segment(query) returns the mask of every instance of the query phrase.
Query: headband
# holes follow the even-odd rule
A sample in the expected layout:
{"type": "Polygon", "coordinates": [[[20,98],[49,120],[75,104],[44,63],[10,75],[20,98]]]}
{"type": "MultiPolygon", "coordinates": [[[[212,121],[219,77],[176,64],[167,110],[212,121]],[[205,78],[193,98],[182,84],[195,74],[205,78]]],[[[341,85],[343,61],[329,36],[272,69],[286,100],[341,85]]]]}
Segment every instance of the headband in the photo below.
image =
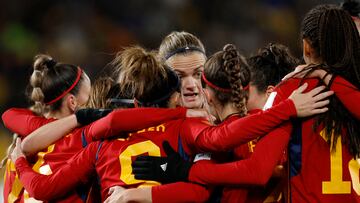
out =
{"type": "Polygon", "coordinates": [[[75,87],[78,83],[81,77],[83,70],[79,67],[77,67],[77,76],[75,80],[71,86],[60,95],[57,97],[48,102],[44,103],[47,105],[53,104],[54,103],[61,99],[75,87]]]}
{"type": "Polygon", "coordinates": [[[166,61],[168,59],[174,55],[180,53],[185,53],[191,51],[197,51],[203,53],[205,56],[205,52],[201,49],[197,47],[193,46],[188,46],[180,48],[179,48],[173,51],[166,55],[165,56],[166,61]]]}
{"type": "MultiPolygon", "coordinates": [[[[222,92],[227,92],[225,93],[231,92],[231,88],[222,88],[218,86],[217,86],[209,81],[207,79],[205,76],[204,72],[202,72],[202,78],[205,83],[209,86],[212,87],[212,88],[222,92]]],[[[249,85],[247,85],[243,87],[243,90],[247,91],[249,89],[249,85]]]]}

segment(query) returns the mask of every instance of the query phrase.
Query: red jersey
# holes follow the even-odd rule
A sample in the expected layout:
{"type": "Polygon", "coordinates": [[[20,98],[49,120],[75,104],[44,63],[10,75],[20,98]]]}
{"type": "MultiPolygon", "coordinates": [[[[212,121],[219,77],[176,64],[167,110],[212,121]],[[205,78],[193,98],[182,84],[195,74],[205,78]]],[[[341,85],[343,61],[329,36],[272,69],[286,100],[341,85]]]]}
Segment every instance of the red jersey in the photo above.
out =
{"type": "MultiPolygon", "coordinates": [[[[331,152],[330,147],[327,143],[320,127],[314,131],[312,127],[316,117],[310,117],[306,119],[297,119],[294,123],[294,129],[289,146],[290,182],[290,202],[296,203],[299,202],[330,202],[334,203],[353,202],[360,202],[360,191],[359,172],[360,164],[350,154],[348,148],[343,139],[346,135],[346,132],[338,138],[335,152],[331,152]]],[[[336,77],[331,86],[330,89],[334,91],[336,96],[346,108],[350,110],[354,117],[360,119],[360,109],[357,107],[360,100],[360,91],[350,83],[340,77],[336,77]]],[[[300,86],[301,79],[290,79],[282,83],[276,88],[277,95],[273,104],[275,104],[290,95],[292,91],[300,86]]],[[[308,89],[312,89],[318,85],[319,81],[316,79],[305,79],[303,82],[309,83],[308,89]]]]}
{"type": "MultiPolygon", "coordinates": [[[[239,119],[225,125],[211,126],[202,119],[193,118],[168,122],[162,125],[146,129],[130,135],[128,140],[119,139],[110,141],[99,142],[91,144],[55,173],[49,176],[44,176],[33,172],[29,167],[25,159],[22,158],[17,160],[16,164],[21,180],[30,193],[39,198],[44,199],[61,195],[79,182],[85,181],[90,174],[96,171],[100,179],[102,189],[103,199],[106,197],[108,189],[112,186],[117,185],[128,187],[136,187],[143,184],[148,184],[149,182],[134,179],[131,166],[132,159],[139,155],[146,154],[157,156],[164,155],[161,143],[166,140],[183,155],[194,155],[199,152],[208,151],[227,151],[243,143],[245,143],[273,129],[281,123],[287,120],[292,116],[296,115],[296,111],[291,100],[288,100],[265,112],[239,119]],[[257,128],[253,128],[256,120],[258,125],[257,128]],[[62,177],[68,177],[64,180],[62,177]]],[[[104,125],[107,123],[95,122],[88,132],[94,136],[99,136],[108,137],[115,134],[118,134],[116,125],[122,123],[114,122],[110,125],[104,125]]],[[[170,193],[163,193],[168,187],[177,187],[172,184],[153,188],[153,202],[171,201],[179,200],[170,193]],[[157,197],[166,198],[168,199],[156,199],[157,197]]],[[[181,189],[192,191],[191,185],[181,189]]],[[[187,198],[182,193],[179,198],[187,198]]],[[[203,201],[205,197],[197,197],[203,201]]],[[[131,115],[136,119],[136,115],[131,115]]]]}
{"type": "MultiPolygon", "coordinates": [[[[90,125],[85,127],[76,129],[72,132],[48,147],[47,150],[37,153],[38,158],[36,162],[33,166],[33,170],[41,174],[47,175],[51,174],[65,164],[67,160],[82,149],[95,138],[89,131],[94,126],[90,125]]],[[[117,126],[119,131],[122,130],[126,131],[136,129],[136,127],[131,125],[132,124],[127,125],[127,122],[135,122],[135,120],[128,119],[128,115],[148,113],[150,110],[157,118],[142,119],[136,126],[140,128],[159,123],[169,119],[184,118],[186,114],[186,109],[182,108],[174,109],[156,109],[155,114],[152,109],[138,109],[124,110],[116,110],[109,114],[109,116],[94,122],[98,125],[108,125],[114,122],[120,123],[117,126]]],[[[10,109],[4,113],[2,117],[6,127],[17,133],[23,137],[45,124],[55,120],[37,116],[29,110],[21,109],[10,109]]],[[[4,192],[5,202],[13,202],[21,198],[21,202],[31,198],[25,190],[25,195],[22,195],[23,188],[15,172],[15,167],[9,167],[6,171],[6,176],[4,192]]],[[[69,194],[68,193],[60,199],[52,200],[58,202],[83,202],[87,200],[89,189],[89,185],[80,185],[69,194]]]]}
{"type": "MultiPolygon", "coordinates": [[[[283,184],[279,177],[271,178],[268,183],[264,186],[246,185],[241,185],[231,186],[224,187],[221,199],[221,203],[234,202],[238,202],[236,203],[245,202],[250,203],[275,202],[279,202],[284,199],[282,192],[283,184]]],[[[253,140],[234,149],[233,154],[234,160],[240,160],[249,158],[252,154],[260,137],[253,140]]],[[[255,109],[248,112],[249,114],[253,114],[263,111],[260,109],[255,109]]],[[[283,163],[286,159],[284,152],[284,158],[282,158],[281,163],[283,163]]],[[[226,123],[230,119],[235,119],[231,117],[225,121],[226,123]]]]}

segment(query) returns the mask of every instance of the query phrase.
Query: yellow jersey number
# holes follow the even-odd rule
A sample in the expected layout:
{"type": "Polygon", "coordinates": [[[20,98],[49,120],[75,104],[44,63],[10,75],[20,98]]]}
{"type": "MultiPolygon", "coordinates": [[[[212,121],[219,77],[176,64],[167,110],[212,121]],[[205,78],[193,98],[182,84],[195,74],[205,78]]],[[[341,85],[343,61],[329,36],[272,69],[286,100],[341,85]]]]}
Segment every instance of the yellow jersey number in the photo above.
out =
{"type": "Polygon", "coordinates": [[[120,180],[129,185],[134,184],[143,183],[138,187],[160,185],[160,183],[153,181],[136,180],[134,176],[134,174],[132,174],[132,167],[131,165],[133,156],[137,156],[141,154],[148,153],[148,155],[153,156],[159,156],[161,155],[159,147],[151,141],[148,140],[130,145],[119,155],[120,164],[121,168],[120,180]]]}

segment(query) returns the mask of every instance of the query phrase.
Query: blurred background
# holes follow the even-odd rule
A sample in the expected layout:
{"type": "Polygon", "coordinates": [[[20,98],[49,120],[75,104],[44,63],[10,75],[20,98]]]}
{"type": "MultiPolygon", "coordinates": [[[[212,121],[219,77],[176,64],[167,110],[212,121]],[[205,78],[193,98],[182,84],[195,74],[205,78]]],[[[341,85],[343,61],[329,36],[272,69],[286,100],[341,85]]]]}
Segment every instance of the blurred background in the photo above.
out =
{"type": "MultiPolygon", "coordinates": [[[[250,55],[258,49],[270,42],[278,42],[288,46],[296,56],[301,57],[301,49],[299,35],[300,23],[302,18],[309,9],[318,4],[329,3],[338,4],[342,1],[321,0],[228,0],[224,1],[206,0],[136,0],[122,1],[100,0],[96,1],[74,0],[59,0],[45,1],[35,0],[29,1],[14,0],[0,2],[0,113],[11,107],[24,107],[28,105],[24,94],[32,69],[32,61],[34,56],[39,53],[48,53],[58,61],[79,65],[87,71],[92,79],[103,73],[103,69],[112,59],[115,53],[125,46],[138,44],[149,49],[157,49],[163,37],[173,31],[186,31],[194,34],[200,38],[205,45],[208,56],[220,49],[227,43],[234,43],[246,55],[250,55]]],[[[0,124],[0,157],[5,156],[6,149],[11,140],[11,133],[0,124]]],[[[1,188],[0,203],[3,201],[1,188]]],[[[2,176],[1,174],[0,187],[2,187],[2,176]]],[[[0,170],[2,175],[5,170],[0,170]]]]}

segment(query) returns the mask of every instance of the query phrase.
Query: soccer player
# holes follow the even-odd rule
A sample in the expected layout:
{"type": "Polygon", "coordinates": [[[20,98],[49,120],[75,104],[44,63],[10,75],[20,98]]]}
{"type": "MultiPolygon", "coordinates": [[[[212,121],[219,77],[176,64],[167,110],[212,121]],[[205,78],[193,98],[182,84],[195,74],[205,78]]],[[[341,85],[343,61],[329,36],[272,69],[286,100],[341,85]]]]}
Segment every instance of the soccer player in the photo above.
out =
{"type": "MultiPolygon", "coordinates": [[[[359,142],[359,128],[358,121],[360,117],[360,112],[357,107],[357,102],[360,98],[359,51],[360,40],[356,27],[349,14],[335,5],[319,5],[309,11],[303,20],[301,32],[303,40],[303,54],[306,64],[297,67],[294,73],[288,75],[287,79],[276,88],[277,95],[274,101],[275,105],[288,96],[292,91],[304,82],[309,83],[309,89],[312,89],[323,83],[336,93],[331,100],[328,112],[317,116],[304,119],[297,119],[293,122],[294,130],[292,134],[292,139],[289,144],[289,181],[290,193],[287,197],[289,202],[360,202],[359,179],[359,171],[360,165],[357,160],[360,154],[359,142]]],[[[256,182],[249,178],[254,172],[245,164],[256,156],[260,156],[260,144],[265,144],[266,135],[258,144],[252,156],[248,160],[227,164],[221,164],[215,165],[208,163],[195,164],[191,169],[188,179],[199,183],[224,184],[234,184],[245,183],[252,184],[256,182]],[[239,174],[240,170],[248,169],[247,173],[239,174]],[[213,174],[219,175],[215,178],[213,174]]],[[[268,147],[266,155],[273,152],[274,148],[268,147]]],[[[256,170],[257,175],[262,175],[258,180],[262,179],[263,173],[256,170]]],[[[260,169],[261,162],[256,164],[256,169],[260,169]]],[[[262,166],[266,167],[267,163],[262,166]]]]}
{"type": "Polygon", "coordinates": [[[159,48],[159,55],[163,62],[171,68],[177,73],[181,80],[181,95],[180,105],[189,108],[201,108],[204,104],[204,98],[202,93],[201,95],[201,74],[204,69],[204,64],[206,60],[206,55],[204,46],[200,40],[194,35],[190,33],[183,31],[179,32],[175,31],[165,37],[162,41],[159,48]]]}
{"type": "MultiPolygon", "coordinates": [[[[294,101],[288,100],[265,112],[219,126],[210,126],[201,119],[183,119],[171,121],[158,126],[152,127],[130,134],[128,139],[124,140],[123,138],[93,143],[69,161],[67,165],[50,176],[45,176],[33,172],[24,158],[20,158],[16,163],[20,178],[31,193],[43,199],[52,198],[62,194],[73,187],[78,183],[88,179],[89,174],[96,172],[100,178],[103,200],[107,196],[109,188],[115,185],[119,185],[130,188],[142,185],[151,185],[155,183],[139,180],[135,180],[131,168],[132,157],[143,154],[147,154],[159,156],[164,154],[161,144],[164,139],[169,140],[170,144],[190,157],[201,151],[225,151],[275,128],[280,123],[296,113],[300,115],[309,115],[316,111],[313,107],[302,109],[302,108],[315,101],[310,94],[302,95],[297,92],[292,97],[294,101]],[[252,125],[255,120],[259,124],[255,129],[252,125]],[[61,179],[64,175],[69,177],[65,180],[61,179]],[[43,191],[45,186],[47,190],[43,191]]],[[[124,87],[132,85],[135,94],[136,104],[144,106],[160,106],[175,104],[176,94],[172,94],[180,87],[180,82],[176,74],[167,67],[156,61],[156,57],[153,53],[149,53],[140,48],[131,48],[125,51],[137,54],[122,54],[130,57],[128,61],[137,61],[128,67],[123,66],[124,87]]],[[[141,190],[152,197],[153,201],[169,201],[173,196],[175,191],[187,191],[187,196],[179,195],[172,201],[205,201],[209,195],[207,190],[196,184],[182,183],[154,187],[141,190]]],[[[108,137],[119,134],[117,125],[125,125],[120,122],[109,122],[110,115],[93,123],[88,132],[96,136],[108,137]]],[[[236,96],[235,100],[239,102],[242,109],[245,105],[245,100],[236,96]]],[[[17,159],[21,154],[18,147],[12,158],[17,159]]],[[[236,68],[241,68],[241,64],[236,64],[236,68]]],[[[137,115],[131,115],[133,120],[137,115]]],[[[238,83],[234,88],[240,87],[238,83]]],[[[237,61],[237,56],[232,59],[237,61]]],[[[246,84],[246,78],[242,78],[246,84]]],[[[229,51],[234,53],[234,49],[229,51]]],[[[233,89],[233,91],[243,91],[233,89]]],[[[242,93],[237,96],[245,95],[242,93]]]]}
{"type": "MultiPolygon", "coordinates": [[[[18,126],[24,123],[9,115],[12,114],[17,114],[38,115],[47,117],[49,122],[54,120],[54,118],[59,119],[72,114],[79,105],[83,105],[88,100],[90,89],[90,80],[84,71],[80,68],[74,65],[61,63],[58,63],[48,55],[36,55],[33,66],[34,70],[30,79],[30,84],[32,88],[30,99],[35,103],[30,110],[26,109],[11,109],[3,114],[3,121],[8,128],[19,135],[19,137],[23,138],[36,128],[33,127],[39,124],[34,120],[27,121],[29,125],[23,128],[15,130],[8,126],[18,126]]],[[[5,202],[14,202],[19,200],[23,201],[29,199],[29,197],[23,195],[23,188],[15,171],[14,164],[8,160],[5,174],[4,195],[5,202]]],[[[75,193],[71,193],[65,197],[75,201],[79,199],[75,193]]],[[[34,166],[34,170],[40,171],[40,165],[38,164],[34,166]]],[[[41,155],[38,160],[39,164],[42,160],[41,155]]],[[[35,142],[34,147],[39,146],[35,142]]]]}
{"type": "MultiPolygon", "coordinates": [[[[249,98],[247,102],[247,108],[250,115],[266,109],[271,105],[273,100],[269,99],[268,106],[265,105],[268,98],[276,96],[276,93],[273,93],[275,87],[285,75],[293,71],[298,64],[298,60],[292,55],[287,47],[283,45],[271,43],[260,49],[257,54],[248,58],[247,61],[249,65],[251,73],[251,79],[249,85],[249,98]]],[[[221,201],[224,202],[263,202],[270,199],[282,201],[284,197],[282,193],[285,172],[283,164],[286,159],[286,155],[284,152],[284,158],[274,170],[273,177],[265,187],[260,187],[245,185],[238,185],[224,188],[221,201]]],[[[250,157],[256,146],[258,139],[256,139],[233,150],[235,160],[245,159],[250,157]]]]}

